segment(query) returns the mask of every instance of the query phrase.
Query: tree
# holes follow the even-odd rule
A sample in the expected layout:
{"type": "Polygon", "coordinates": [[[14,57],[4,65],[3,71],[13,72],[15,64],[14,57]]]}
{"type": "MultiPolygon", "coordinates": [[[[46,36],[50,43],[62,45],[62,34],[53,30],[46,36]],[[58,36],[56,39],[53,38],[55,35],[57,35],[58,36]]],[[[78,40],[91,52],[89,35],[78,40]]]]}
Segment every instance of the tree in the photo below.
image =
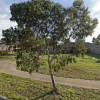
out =
{"type": "Polygon", "coordinates": [[[96,37],[98,38],[93,37],[92,42],[95,44],[100,44],[100,34],[96,37]]]}
{"type": "MultiPolygon", "coordinates": [[[[17,31],[16,31],[13,33],[17,35],[16,42],[17,46],[17,66],[21,66],[21,69],[25,71],[29,71],[30,73],[34,70],[38,70],[39,65],[40,67],[41,62],[38,61],[41,60],[39,55],[44,53],[42,52],[45,51],[48,56],[48,62],[49,70],[53,86],[54,91],[57,92],[57,91],[54,80],[52,70],[53,67],[56,72],[55,66],[56,68],[58,65],[58,70],[62,65],[62,67],[66,65],[70,59],[73,60],[69,57],[59,56],[61,49],[58,45],[60,40],[61,41],[66,40],[66,38],[71,37],[75,39],[81,38],[81,39],[91,34],[93,30],[96,25],[96,21],[98,20],[91,20],[90,16],[88,16],[88,9],[84,9],[86,8],[85,7],[81,5],[84,3],[77,0],[73,3],[73,7],[71,7],[68,9],[65,8],[61,5],[57,3],[52,2],[48,0],[30,0],[32,1],[22,2],[24,3],[12,4],[12,6],[10,8],[12,17],[9,19],[12,21],[16,21],[18,25],[17,31]],[[50,51],[51,49],[57,51],[53,53],[55,55],[51,56],[50,54],[50,51]],[[53,60],[56,59],[57,64],[53,64],[53,60]],[[89,29],[88,33],[87,31],[87,26],[89,29]],[[83,30],[83,34],[81,30],[81,28],[83,30]],[[82,17],[84,19],[81,21],[82,17]],[[44,48],[42,51],[42,47],[44,48]],[[80,9],[84,8],[83,10],[80,9]],[[84,12],[81,14],[79,13],[84,12]],[[86,14],[86,16],[83,15],[86,14]],[[57,55],[58,53],[58,57],[57,55]]],[[[8,35],[4,35],[5,38],[8,35]]]]}
{"type": "Polygon", "coordinates": [[[87,52],[87,48],[85,46],[85,41],[83,40],[76,40],[74,45],[72,46],[73,52],[78,58],[81,54],[82,56],[83,57],[85,56],[83,55],[87,52]]]}
{"type": "Polygon", "coordinates": [[[6,41],[7,46],[8,45],[11,45],[15,43],[17,38],[17,37],[15,33],[17,30],[18,29],[12,27],[8,29],[2,31],[3,34],[2,34],[4,38],[1,39],[5,41],[6,41]]]}
{"type": "MultiPolygon", "coordinates": [[[[38,36],[43,39],[45,40],[46,49],[48,57],[49,73],[50,71],[51,78],[53,85],[54,90],[55,92],[57,91],[54,80],[51,67],[52,67],[51,64],[55,57],[55,53],[53,57],[49,56],[51,55],[49,54],[51,49],[56,50],[58,41],[61,40],[61,39],[66,33],[67,28],[65,28],[64,17],[65,19],[65,8],[63,8],[60,4],[56,4],[48,0],[31,0],[33,1],[29,1],[17,4],[14,4],[10,7],[12,16],[11,19],[12,21],[16,21],[18,25],[18,28],[22,29],[27,28],[32,28],[33,34],[35,34],[36,38],[38,36]],[[51,41],[48,41],[49,40],[51,41]]],[[[26,40],[29,40],[27,37],[26,40]]],[[[21,45],[23,42],[21,39],[22,42],[21,45]]],[[[24,42],[23,46],[25,44],[24,42]]],[[[22,55],[21,56],[22,58],[22,55]]]]}

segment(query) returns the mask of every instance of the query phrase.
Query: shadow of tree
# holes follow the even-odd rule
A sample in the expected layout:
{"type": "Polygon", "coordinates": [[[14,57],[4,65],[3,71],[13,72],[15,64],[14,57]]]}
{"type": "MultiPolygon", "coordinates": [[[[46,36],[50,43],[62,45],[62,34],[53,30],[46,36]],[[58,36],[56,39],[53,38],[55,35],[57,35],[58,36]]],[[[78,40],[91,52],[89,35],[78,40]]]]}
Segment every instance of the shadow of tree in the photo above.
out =
{"type": "Polygon", "coordinates": [[[54,93],[53,89],[52,91],[50,91],[44,94],[39,96],[39,97],[34,98],[33,100],[39,100],[39,99],[44,97],[48,95],[54,94],[54,93]]]}
{"type": "MultiPolygon", "coordinates": [[[[52,90],[44,94],[39,96],[39,97],[34,98],[33,100],[39,100],[39,99],[44,97],[48,95],[53,95],[55,92],[52,90]]],[[[59,93],[56,93],[56,95],[59,95],[59,93]]]]}

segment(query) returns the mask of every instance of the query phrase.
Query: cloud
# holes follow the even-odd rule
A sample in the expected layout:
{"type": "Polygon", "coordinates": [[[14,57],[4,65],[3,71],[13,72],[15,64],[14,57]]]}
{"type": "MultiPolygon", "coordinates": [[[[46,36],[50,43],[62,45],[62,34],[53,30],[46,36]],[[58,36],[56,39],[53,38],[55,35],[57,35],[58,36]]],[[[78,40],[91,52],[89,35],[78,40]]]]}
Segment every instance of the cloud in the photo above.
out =
{"type": "Polygon", "coordinates": [[[86,42],[91,42],[93,37],[97,37],[100,33],[100,0],[87,0],[89,1],[85,0],[85,2],[88,2],[89,6],[88,4],[89,8],[89,9],[91,13],[91,17],[93,18],[97,18],[98,20],[98,24],[95,30],[94,31],[93,35],[92,36],[88,36],[86,39],[86,42]]]}
{"type": "Polygon", "coordinates": [[[100,12],[99,14],[100,10],[100,1],[98,1],[98,0],[94,2],[94,0],[93,0],[93,4],[91,8],[93,9],[91,9],[92,15],[93,16],[97,16],[99,19],[100,16],[100,12]]]}
{"type": "Polygon", "coordinates": [[[12,26],[13,27],[17,25],[15,22],[12,22],[8,19],[3,19],[5,20],[0,20],[0,25],[1,23],[0,30],[0,37],[1,35],[0,40],[2,37],[2,30],[4,30],[10,28],[12,26]]]}
{"type": "Polygon", "coordinates": [[[6,14],[0,14],[0,19],[4,19],[8,17],[8,15],[6,14]]]}
{"type": "Polygon", "coordinates": [[[50,0],[56,3],[59,3],[65,7],[70,7],[74,1],[75,0],[50,0]]]}
{"type": "Polygon", "coordinates": [[[2,30],[9,28],[12,26],[13,27],[17,25],[15,22],[11,22],[9,18],[10,18],[11,14],[10,16],[10,6],[13,2],[17,2],[20,0],[9,0],[9,3],[8,0],[0,0],[0,40],[2,37],[2,30]]]}
{"type": "Polygon", "coordinates": [[[99,2],[93,7],[92,11],[93,9],[93,12],[100,12],[100,2],[99,2]]]}
{"type": "Polygon", "coordinates": [[[4,2],[7,0],[0,0],[0,13],[7,13],[8,14],[10,12],[9,5],[4,2]]]}

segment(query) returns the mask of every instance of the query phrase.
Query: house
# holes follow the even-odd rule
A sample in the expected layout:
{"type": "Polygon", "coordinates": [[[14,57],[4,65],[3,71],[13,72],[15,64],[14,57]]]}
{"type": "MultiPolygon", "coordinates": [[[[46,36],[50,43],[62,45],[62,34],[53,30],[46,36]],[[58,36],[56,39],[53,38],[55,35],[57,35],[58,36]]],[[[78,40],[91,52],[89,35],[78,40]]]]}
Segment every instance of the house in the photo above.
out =
{"type": "Polygon", "coordinates": [[[7,52],[8,50],[8,45],[5,45],[7,44],[3,41],[0,41],[0,51],[2,51],[7,52]]]}
{"type": "Polygon", "coordinates": [[[9,45],[6,45],[5,41],[1,41],[0,39],[0,53],[2,51],[7,54],[8,53],[10,54],[14,53],[13,50],[13,48],[9,48],[9,45]]]}
{"type": "Polygon", "coordinates": [[[87,52],[90,53],[96,54],[100,54],[100,45],[98,45],[91,43],[85,43],[85,45],[87,48],[87,52]]]}
{"type": "MultiPolygon", "coordinates": [[[[91,43],[86,42],[85,45],[86,49],[87,47],[87,52],[89,53],[96,54],[100,54],[100,45],[98,45],[91,43]]],[[[73,42],[70,43],[66,45],[62,45],[62,48],[66,50],[68,51],[66,52],[73,52],[71,51],[72,45],[73,47],[75,43],[73,42]]]]}

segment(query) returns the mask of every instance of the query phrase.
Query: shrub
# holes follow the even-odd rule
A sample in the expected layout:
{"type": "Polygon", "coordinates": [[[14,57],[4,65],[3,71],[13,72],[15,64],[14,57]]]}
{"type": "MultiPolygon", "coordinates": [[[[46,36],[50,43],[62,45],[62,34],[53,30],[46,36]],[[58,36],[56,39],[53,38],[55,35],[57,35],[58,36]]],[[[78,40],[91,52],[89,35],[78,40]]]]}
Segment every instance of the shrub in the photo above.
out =
{"type": "Polygon", "coordinates": [[[4,51],[0,51],[0,55],[5,55],[7,53],[4,51]]]}

